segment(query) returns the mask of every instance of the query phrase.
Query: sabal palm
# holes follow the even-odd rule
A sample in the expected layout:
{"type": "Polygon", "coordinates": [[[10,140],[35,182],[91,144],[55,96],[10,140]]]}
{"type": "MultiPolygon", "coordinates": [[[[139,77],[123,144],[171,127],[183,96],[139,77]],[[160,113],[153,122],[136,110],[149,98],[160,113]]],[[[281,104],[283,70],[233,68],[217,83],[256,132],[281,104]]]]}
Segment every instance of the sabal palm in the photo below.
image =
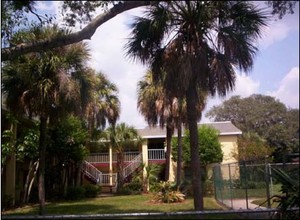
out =
{"type": "Polygon", "coordinates": [[[137,130],[132,126],[129,126],[124,123],[120,123],[122,124],[118,124],[115,126],[111,126],[105,130],[104,140],[109,141],[109,143],[117,154],[117,160],[118,188],[117,190],[121,189],[124,183],[124,175],[123,171],[124,165],[124,151],[126,148],[135,147],[141,145],[142,141],[142,139],[138,134],[137,130]]]}
{"type": "Polygon", "coordinates": [[[194,205],[196,210],[203,210],[203,197],[201,189],[200,166],[200,160],[198,152],[197,116],[195,107],[197,103],[197,88],[207,91],[212,95],[218,94],[222,96],[235,87],[235,67],[248,72],[253,65],[253,58],[257,50],[254,44],[258,37],[260,37],[262,27],[266,25],[266,16],[261,10],[257,9],[249,2],[237,1],[170,1],[162,2],[148,8],[145,18],[137,17],[133,25],[132,35],[126,47],[128,55],[145,63],[150,64],[156,77],[160,75],[162,69],[167,73],[165,86],[168,90],[186,98],[188,124],[190,132],[191,162],[193,178],[194,205]]]}
{"type": "MultiPolygon", "coordinates": [[[[166,180],[169,180],[169,174],[171,155],[171,140],[174,129],[175,126],[178,131],[178,143],[177,185],[181,184],[180,183],[181,175],[181,149],[182,125],[186,123],[186,100],[183,98],[179,98],[175,96],[177,94],[173,94],[165,90],[164,85],[163,76],[156,80],[153,79],[153,75],[151,71],[147,71],[142,80],[138,81],[138,90],[137,88],[138,101],[137,105],[140,112],[143,115],[150,126],[155,126],[158,122],[163,128],[167,123],[167,133],[166,138],[167,142],[166,163],[166,172],[165,174],[166,180]]],[[[196,108],[200,118],[201,113],[205,106],[205,92],[198,90],[198,97],[199,99],[196,108]]]]}
{"type": "Polygon", "coordinates": [[[92,139],[94,136],[94,130],[99,128],[102,130],[105,128],[107,120],[110,125],[114,125],[119,117],[120,113],[120,102],[118,96],[117,97],[118,90],[115,84],[109,81],[107,77],[103,73],[99,72],[100,73],[95,74],[92,91],[91,98],[87,105],[86,113],[88,120],[88,125],[92,139]]]}
{"type": "Polygon", "coordinates": [[[176,104],[175,97],[167,96],[164,90],[162,80],[153,81],[152,71],[147,71],[143,78],[143,79],[138,82],[138,91],[137,89],[138,100],[137,105],[140,112],[143,115],[150,126],[155,126],[158,124],[162,127],[166,126],[167,133],[166,136],[166,159],[165,180],[168,181],[169,179],[170,168],[171,154],[171,140],[174,130],[174,121],[173,112],[174,108],[173,104],[176,104]]]}
{"type": "MultiPolygon", "coordinates": [[[[46,141],[46,133],[48,122],[52,122],[61,117],[67,112],[74,111],[81,111],[80,97],[80,84],[73,77],[78,71],[84,71],[85,62],[89,56],[87,46],[83,43],[72,45],[45,52],[33,53],[19,57],[15,60],[10,61],[3,66],[2,87],[3,92],[7,94],[7,106],[13,111],[17,110],[21,113],[27,113],[31,116],[38,116],[40,121],[39,158],[40,162],[38,182],[39,182],[40,215],[44,213],[45,203],[45,167],[46,141]]],[[[67,32],[59,30],[57,27],[50,27],[43,29],[35,28],[32,30],[21,32],[13,38],[13,43],[18,44],[24,42],[29,42],[41,39],[50,38],[59,35],[65,34],[67,32]]]]}

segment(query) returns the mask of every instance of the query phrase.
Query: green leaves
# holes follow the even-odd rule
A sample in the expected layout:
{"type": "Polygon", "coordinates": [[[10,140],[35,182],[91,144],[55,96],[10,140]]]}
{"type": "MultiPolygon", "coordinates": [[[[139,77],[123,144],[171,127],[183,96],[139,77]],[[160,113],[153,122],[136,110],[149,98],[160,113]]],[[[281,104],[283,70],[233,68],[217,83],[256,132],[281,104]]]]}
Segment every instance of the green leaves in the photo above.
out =
{"type": "Polygon", "coordinates": [[[250,132],[255,133],[266,140],[268,146],[276,148],[276,151],[274,155],[277,161],[281,161],[284,153],[296,152],[299,147],[299,109],[288,109],[284,104],[272,97],[259,94],[254,94],[248,97],[242,98],[239,96],[234,96],[229,99],[218,106],[214,106],[206,115],[207,116],[215,121],[232,121],[234,125],[243,131],[243,133],[250,132]]]}
{"type": "MultiPolygon", "coordinates": [[[[211,127],[210,127],[203,125],[198,129],[199,145],[199,153],[202,165],[208,165],[206,164],[221,162],[223,159],[223,154],[220,143],[218,139],[218,131],[211,127]]],[[[184,136],[183,139],[183,161],[188,164],[191,162],[190,149],[190,136],[188,131],[186,131],[184,136]]],[[[176,160],[177,156],[177,138],[173,138],[172,141],[172,150],[173,160],[176,160]]]]}
{"type": "Polygon", "coordinates": [[[298,178],[294,176],[293,175],[293,174],[278,168],[274,168],[272,169],[272,173],[271,175],[278,181],[282,184],[281,191],[283,193],[282,195],[278,195],[277,198],[279,198],[279,202],[278,209],[279,207],[281,212],[279,214],[281,215],[280,219],[294,219],[299,218],[299,212],[298,214],[298,218],[296,212],[289,212],[288,209],[296,207],[299,207],[299,201],[300,203],[299,196],[299,167],[297,168],[296,166],[296,171],[298,174],[298,178]]]}

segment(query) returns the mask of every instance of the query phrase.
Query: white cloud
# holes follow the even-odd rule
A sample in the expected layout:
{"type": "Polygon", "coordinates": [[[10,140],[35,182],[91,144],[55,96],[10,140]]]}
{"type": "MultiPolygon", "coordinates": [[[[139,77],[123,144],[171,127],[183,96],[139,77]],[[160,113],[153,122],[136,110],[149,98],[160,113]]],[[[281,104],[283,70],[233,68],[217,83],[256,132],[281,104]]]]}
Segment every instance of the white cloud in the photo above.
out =
{"type": "Polygon", "coordinates": [[[264,28],[262,38],[260,38],[259,42],[259,46],[265,49],[275,43],[284,39],[288,36],[290,32],[295,31],[299,31],[299,4],[297,4],[295,9],[294,14],[287,14],[281,19],[277,19],[276,21],[274,17],[273,17],[268,24],[268,27],[264,28]]]}
{"type": "Polygon", "coordinates": [[[258,93],[260,84],[259,81],[254,81],[256,80],[251,79],[251,77],[244,74],[237,74],[236,77],[236,81],[235,90],[231,92],[227,93],[226,97],[221,98],[219,97],[209,97],[208,100],[205,110],[203,111],[202,118],[201,122],[209,122],[209,119],[205,117],[205,114],[214,106],[220,105],[224,101],[229,99],[233,96],[238,95],[244,98],[256,93],[258,93]]]}
{"type": "Polygon", "coordinates": [[[268,95],[276,97],[288,107],[295,108],[299,108],[299,67],[293,67],[280,82],[278,89],[275,91],[269,92],[267,93],[268,95]]]}
{"type": "Polygon", "coordinates": [[[132,11],[118,15],[102,25],[97,30],[90,41],[85,41],[89,43],[91,50],[91,58],[90,65],[98,71],[101,71],[108,76],[111,82],[115,83],[119,90],[119,97],[121,101],[121,116],[118,122],[124,122],[129,125],[132,125],[138,128],[142,128],[147,125],[142,116],[138,112],[137,108],[136,93],[137,83],[144,74],[147,68],[140,64],[131,62],[131,60],[125,58],[125,53],[124,46],[130,31],[127,26],[128,18],[129,14],[136,13],[137,11],[130,10],[132,11]]]}

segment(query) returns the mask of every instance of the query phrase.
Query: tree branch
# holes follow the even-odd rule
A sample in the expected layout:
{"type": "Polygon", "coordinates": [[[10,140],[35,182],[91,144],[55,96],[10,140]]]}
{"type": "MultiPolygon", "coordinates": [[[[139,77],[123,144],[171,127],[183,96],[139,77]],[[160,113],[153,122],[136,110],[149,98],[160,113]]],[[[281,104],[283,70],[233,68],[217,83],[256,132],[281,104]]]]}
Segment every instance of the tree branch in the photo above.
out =
{"type": "Polygon", "coordinates": [[[15,46],[7,48],[1,48],[1,55],[2,61],[6,61],[18,56],[31,52],[36,52],[63,46],[79,42],[85,39],[91,39],[97,28],[107,21],[119,14],[125,11],[135,8],[143,6],[150,5],[152,1],[124,1],[123,3],[119,3],[107,11],[101,14],[96,17],[86,26],[81,30],[77,32],[64,36],[57,37],[52,39],[43,40],[35,42],[22,44],[15,46]]]}

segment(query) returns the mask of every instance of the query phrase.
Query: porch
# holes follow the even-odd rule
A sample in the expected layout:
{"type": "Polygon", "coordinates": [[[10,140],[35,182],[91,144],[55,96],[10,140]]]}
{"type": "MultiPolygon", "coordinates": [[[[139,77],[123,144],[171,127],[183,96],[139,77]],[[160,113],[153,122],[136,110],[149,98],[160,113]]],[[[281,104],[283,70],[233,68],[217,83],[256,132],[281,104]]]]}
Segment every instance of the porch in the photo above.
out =
{"type": "MultiPolygon", "coordinates": [[[[110,148],[108,153],[93,153],[89,155],[86,159],[83,164],[82,171],[87,178],[92,182],[99,185],[104,186],[109,186],[111,191],[117,187],[117,174],[113,172],[113,167],[116,166],[117,160],[117,154],[112,152],[112,148],[110,148]]],[[[123,177],[126,178],[132,173],[139,168],[142,163],[146,165],[146,166],[150,163],[165,163],[165,153],[164,149],[144,149],[148,146],[144,146],[142,152],[138,151],[124,152],[124,160],[123,177]]]]}
{"type": "MultiPolygon", "coordinates": [[[[110,164],[110,153],[91,153],[86,159],[86,161],[92,164],[100,166],[102,165],[106,165],[110,164]]],[[[163,149],[148,149],[147,154],[148,158],[147,158],[149,163],[150,162],[155,163],[156,162],[160,163],[164,161],[165,161],[165,150],[163,149]]],[[[125,165],[129,163],[140,154],[143,152],[135,151],[131,151],[133,152],[125,152],[124,155],[124,159],[125,165]]],[[[111,157],[111,163],[115,164],[117,161],[117,154],[112,152],[111,157]]],[[[145,158],[143,158],[143,161],[145,161],[145,158]]]]}

